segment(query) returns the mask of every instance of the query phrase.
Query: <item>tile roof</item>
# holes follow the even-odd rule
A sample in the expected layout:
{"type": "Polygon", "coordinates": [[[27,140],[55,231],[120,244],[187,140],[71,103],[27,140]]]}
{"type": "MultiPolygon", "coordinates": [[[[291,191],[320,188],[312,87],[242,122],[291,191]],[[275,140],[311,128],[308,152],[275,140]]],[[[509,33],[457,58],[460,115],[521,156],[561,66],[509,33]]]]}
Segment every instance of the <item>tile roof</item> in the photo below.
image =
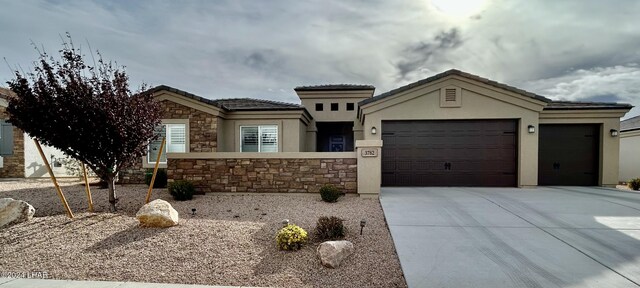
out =
{"type": "Polygon", "coordinates": [[[246,98],[220,99],[209,99],[178,89],[164,85],[160,85],[145,91],[148,93],[152,93],[160,91],[167,91],[175,93],[185,97],[190,98],[215,107],[228,111],[257,111],[266,110],[270,111],[291,110],[301,110],[305,108],[297,104],[281,102],[269,100],[246,98]]]}
{"type": "Polygon", "coordinates": [[[621,131],[630,130],[640,129],[640,116],[637,116],[621,121],[620,128],[621,131]]]}
{"type": "Polygon", "coordinates": [[[247,98],[235,98],[231,99],[222,99],[212,100],[228,111],[245,111],[268,110],[300,110],[304,108],[303,106],[297,104],[289,103],[267,100],[247,98]]]}
{"type": "Polygon", "coordinates": [[[545,97],[511,86],[472,74],[455,69],[451,69],[441,73],[395,89],[389,91],[373,97],[359,102],[359,105],[365,105],[394,95],[411,89],[449,76],[454,75],[477,81],[499,88],[503,89],[526,96],[545,102],[551,102],[551,100],[545,97]]]}
{"type": "Polygon", "coordinates": [[[304,86],[299,86],[293,89],[296,91],[324,91],[345,90],[375,90],[375,87],[371,85],[348,84],[329,84],[327,85],[304,86]]]}
{"type": "Polygon", "coordinates": [[[585,110],[608,109],[629,109],[633,107],[632,105],[624,103],[616,103],[594,102],[585,102],[563,101],[551,101],[543,110],[585,110]]]}

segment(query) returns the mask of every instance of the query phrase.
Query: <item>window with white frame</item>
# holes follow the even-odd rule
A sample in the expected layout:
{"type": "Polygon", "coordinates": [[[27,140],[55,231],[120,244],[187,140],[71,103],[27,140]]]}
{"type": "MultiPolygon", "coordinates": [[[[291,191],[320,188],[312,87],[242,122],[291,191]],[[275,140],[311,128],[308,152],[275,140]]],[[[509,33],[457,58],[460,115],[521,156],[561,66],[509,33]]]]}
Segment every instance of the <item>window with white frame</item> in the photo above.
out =
{"type": "Polygon", "coordinates": [[[166,143],[164,148],[160,157],[160,164],[166,164],[167,160],[166,153],[182,153],[186,152],[186,143],[187,145],[186,136],[186,124],[163,124],[158,127],[155,133],[159,135],[157,139],[149,143],[147,157],[147,162],[155,165],[162,142],[162,138],[166,136],[166,143]]]}
{"type": "Polygon", "coordinates": [[[241,139],[240,152],[278,152],[278,125],[258,125],[256,126],[240,126],[240,135],[241,139]]]}

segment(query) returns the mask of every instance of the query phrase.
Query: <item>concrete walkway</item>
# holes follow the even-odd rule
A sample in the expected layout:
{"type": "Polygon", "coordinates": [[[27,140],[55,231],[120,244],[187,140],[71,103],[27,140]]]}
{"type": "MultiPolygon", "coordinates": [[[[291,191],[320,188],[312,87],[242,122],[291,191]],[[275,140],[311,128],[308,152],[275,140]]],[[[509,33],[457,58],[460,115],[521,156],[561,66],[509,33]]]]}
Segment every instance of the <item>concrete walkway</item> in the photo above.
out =
{"type": "Polygon", "coordinates": [[[381,202],[395,245],[409,287],[638,287],[640,282],[640,193],[599,187],[541,187],[533,189],[501,188],[382,188],[381,202]]]}
{"type": "Polygon", "coordinates": [[[248,287],[246,286],[216,286],[200,285],[178,284],[143,283],[133,282],[121,282],[99,281],[80,281],[64,280],[42,279],[26,279],[4,278],[0,278],[0,288],[22,288],[26,287],[31,288],[235,288],[248,287]]]}

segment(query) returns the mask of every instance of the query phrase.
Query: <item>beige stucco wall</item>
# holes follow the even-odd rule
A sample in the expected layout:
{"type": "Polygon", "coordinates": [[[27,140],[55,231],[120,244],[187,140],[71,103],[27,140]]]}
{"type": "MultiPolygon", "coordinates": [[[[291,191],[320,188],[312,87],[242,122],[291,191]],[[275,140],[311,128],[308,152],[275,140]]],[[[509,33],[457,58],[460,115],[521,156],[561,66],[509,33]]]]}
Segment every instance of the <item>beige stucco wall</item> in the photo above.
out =
{"type": "Polygon", "coordinates": [[[619,181],[624,182],[634,178],[640,178],[640,130],[635,130],[637,131],[621,132],[620,136],[619,181]]]}
{"type": "Polygon", "coordinates": [[[364,90],[360,91],[302,91],[297,93],[303,105],[317,122],[355,121],[357,117],[357,103],[372,96],[373,90],[364,90]],[[324,108],[323,111],[315,111],[316,103],[322,103],[324,108]],[[346,110],[346,103],[354,103],[354,110],[350,111],[346,110]],[[338,111],[331,111],[331,103],[338,103],[338,111]]]}
{"type": "Polygon", "coordinates": [[[608,110],[565,111],[567,110],[556,111],[553,110],[549,111],[543,111],[540,115],[540,124],[601,124],[600,147],[600,169],[599,186],[615,187],[618,182],[620,137],[610,137],[610,129],[619,130],[620,123],[620,119],[624,114],[624,112],[608,110]]]}
{"type": "Polygon", "coordinates": [[[364,121],[363,135],[365,140],[381,140],[383,120],[444,120],[467,119],[518,119],[519,127],[518,146],[518,186],[523,187],[537,185],[538,133],[528,134],[527,129],[528,125],[538,126],[538,116],[543,107],[543,103],[537,100],[505,91],[498,90],[483,84],[473,83],[453,77],[425,86],[421,86],[401,93],[397,96],[375,102],[370,105],[363,105],[364,121]],[[440,88],[453,86],[461,88],[462,103],[461,107],[451,108],[440,108],[440,88]],[[375,135],[371,134],[371,127],[376,127],[377,131],[375,135]]]}

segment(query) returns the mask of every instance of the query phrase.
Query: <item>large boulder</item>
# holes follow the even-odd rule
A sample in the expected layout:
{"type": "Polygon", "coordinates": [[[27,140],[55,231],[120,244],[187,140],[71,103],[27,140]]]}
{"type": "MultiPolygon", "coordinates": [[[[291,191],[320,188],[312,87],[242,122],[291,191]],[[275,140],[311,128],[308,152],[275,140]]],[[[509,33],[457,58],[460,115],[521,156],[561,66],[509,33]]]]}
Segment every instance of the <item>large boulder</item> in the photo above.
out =
{"type": "Polygon", "coordinates": [[[353,254],[354,250],[354,245],[349,241],[342,240],[340,241],[327,241],[320,244],[317,249],[317,254],[320,259],[322,264],[326,267],[333,268],[337,268],[341,263],[344,259],[353,254]]]}
{"type": "Polygon", "coordinates": [[[17,200],[10,198],[2,198],[0,201],[0,228],[16,224],[23,222],[28,221],[32,218],[35,212],[35,208],[26,202],[21,200],[17,200]]]}
{"type": "Polygon", "coordinates": [[[148,227],[170,227],[178,224],[179,219],[178,212],[166,201],[158,199],[144,205],[137,213],[136,216],[139,221],[141,225],[148,227]]]}

